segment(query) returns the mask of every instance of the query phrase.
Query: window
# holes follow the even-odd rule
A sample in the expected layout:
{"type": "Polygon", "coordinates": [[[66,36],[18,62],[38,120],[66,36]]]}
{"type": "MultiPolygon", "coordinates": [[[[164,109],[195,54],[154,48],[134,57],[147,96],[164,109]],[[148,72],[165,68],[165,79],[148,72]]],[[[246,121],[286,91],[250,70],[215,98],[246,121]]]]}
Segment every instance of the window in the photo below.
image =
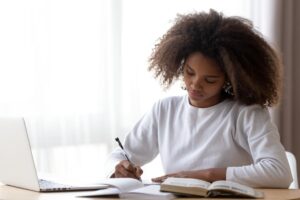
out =
{"type": "MultiPolygon", "coordinates": [[[[115,146],[114,137],[119,136],[122,140],[134,124],[157,99],[170,95],[183,93],[177,84],[166,92],[162,90],[158,81],[153,79],[153,75],[147,71],[147,61],[155,44],[160,36],[170,27],[177,13],[185,13],[195,11],[208,11],[210,7],[227,15],[237,15],[249,18],[251,13],[250,0],[184,0],[153,0],[149,1],[129,0],[124,1],[118,0],[39,0],[21,1],[13,0],[0,2],[0,89],[2,93],[0,101],[0,112],[2,116],[13,115],[20,115],[26,117],[30,137],[34,152],[34,157],[38,170],[41,174],[70,179],[79,179],[100,178],[104,176],[103,168],[107,155],[115,146]]],[[[150,177],[162,172],[160,167],[151,174],[145,165],[145,176],[150,177]]]]}

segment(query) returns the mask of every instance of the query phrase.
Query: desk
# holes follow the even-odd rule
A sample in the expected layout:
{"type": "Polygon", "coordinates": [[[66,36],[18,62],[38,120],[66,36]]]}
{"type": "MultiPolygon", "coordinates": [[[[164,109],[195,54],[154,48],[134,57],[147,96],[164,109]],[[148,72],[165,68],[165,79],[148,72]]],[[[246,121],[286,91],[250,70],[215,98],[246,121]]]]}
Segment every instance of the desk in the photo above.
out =
{"type": "MultiPolygon", "coordinates": [[[[104,199],[108,200],[113,200],[113,198],[79,198],[75,196],[77,196],[84,192],[66,192],[44,193],[40,193],[18,188],[7,186],[0,185],[0,200],[87,200],[104,199]]],[[[265,200],[273,200],[294,199],[298,199],[300,200],[300,189],[295,190],[281,189],[259,189],[265,193],[265,200]]],[[[188,199],[193,200],[197,200],[197,198],[178,198],[178,200],[186,200],[188,199]]],[[[223,200],[220,198],[216,199],[214,200],[223,200]]],[[[203,200],[203,197],[198,199],[203,200]]],[[[246,200],[244,197],[242,200],[246,200]]],[[[227,198],[226,200],[231,200],[227,198]]],[[[233,199],[237,200],[237,198],[233,199]]]]}

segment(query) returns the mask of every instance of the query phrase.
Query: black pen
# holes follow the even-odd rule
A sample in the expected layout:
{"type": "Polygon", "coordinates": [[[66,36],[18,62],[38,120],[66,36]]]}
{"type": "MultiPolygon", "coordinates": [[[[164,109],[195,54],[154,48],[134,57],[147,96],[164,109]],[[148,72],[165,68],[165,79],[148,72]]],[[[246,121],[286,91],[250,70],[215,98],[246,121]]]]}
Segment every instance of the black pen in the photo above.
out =
{"type": "Polygon", "coordinates": [[[125,150],[124,150],[123,146],[120,141],[118,137],[115,138],[115,139],[117,142],[119,146],[123,151],[126,158],[130,163],[132,163],[128,157],[125,150]]]}
{"type": "MultiPolygon", "coordinates": [[[[117,142],[119,146],[123,151],[126,158],[132,165],[134,165],[130,160],[126,153],[126,152],[123,147],[123,146],[118,137],[115,138],[115,139],[117,142]]],[[[137,177],[139,181],[140,180],[141,182],[141,177],[137,177]]]]}

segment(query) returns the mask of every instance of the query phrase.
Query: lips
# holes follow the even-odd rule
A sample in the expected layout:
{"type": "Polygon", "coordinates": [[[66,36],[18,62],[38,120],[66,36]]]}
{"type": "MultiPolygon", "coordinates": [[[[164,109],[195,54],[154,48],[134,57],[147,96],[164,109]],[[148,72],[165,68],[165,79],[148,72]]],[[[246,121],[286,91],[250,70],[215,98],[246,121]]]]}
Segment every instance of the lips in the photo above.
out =
{"type": "Polygon", "coordinates": [[[204,93],[202,91],[192,90],[187,91],[189,92],[189,96],[194,99],[202,99],[204,97],[204,93]]]}

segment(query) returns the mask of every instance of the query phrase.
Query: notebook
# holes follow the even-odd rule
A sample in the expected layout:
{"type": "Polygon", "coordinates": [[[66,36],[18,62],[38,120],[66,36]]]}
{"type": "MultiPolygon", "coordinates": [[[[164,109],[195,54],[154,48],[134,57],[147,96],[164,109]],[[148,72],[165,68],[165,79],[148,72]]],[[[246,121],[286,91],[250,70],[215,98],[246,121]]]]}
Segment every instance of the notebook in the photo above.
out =
{"type": "Polygon", "coordinates": [[[22,188],[40,192],[63,191],[73,191],[92,190],[103,189],[109,186],[101,184],[85,185],[67,185],[39,179],[37,173],[32,154],[30,143],[24,118],[16,118],[0,118],[0,182],[8,185],[22,188]]]}
{"type": "Polygon", "coordinates": [[[160,189],[160,185],[157,183],[148,183],[144,181],[142,182],[138,180],[131,178],[110,178],[112,179],[107,179],[100,183],[110,185],[110,188],[101,190],[83,193],[82,194],[81,192],[79,197],[100,197],[105,198],[118,197],[124,199],[153,200],[151,199],[159,200],[169,200],[174,199],[177,197],[173,194],[168,192],[161,192],[160,189]]]}

